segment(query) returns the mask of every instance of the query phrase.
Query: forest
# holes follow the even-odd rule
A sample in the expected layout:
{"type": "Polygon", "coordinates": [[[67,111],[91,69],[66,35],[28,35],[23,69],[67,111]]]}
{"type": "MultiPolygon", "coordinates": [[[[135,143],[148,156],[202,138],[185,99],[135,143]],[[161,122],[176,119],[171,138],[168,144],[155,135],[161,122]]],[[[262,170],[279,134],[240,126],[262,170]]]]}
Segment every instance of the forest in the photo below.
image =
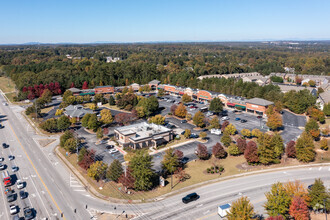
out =
{"type": "Polygon", "coordinates": [[[196,78],[202,75],[239,73],[256,71],[266,75],[272,72],[284,72],[284,67],[293,67],[298,74],[330,75],[330,59],[329,54],[330,44],[326,41],[319,42],[300,42],[299,44],[291,45],[284,42],[272,43],[263,43],[259,42],[251,43],[191,43],[145,44],[106,44],[84,45],[24,45],[0,46],[0,75],[8,76],[13,80],[20,91],[25,87],[33,86],[42,84],[59,83],[62,91],[70,87],[73,82],[78,89],[82,87],[83,82],[87,81],[90,88],[101,85],[125,86],[134,83],[144,84],[154,79],[158,79],[162,82],[180,86],[189,86],[194,88],[207,86],[208,81],[201,82],[196,78]],[[105,59],[109,56],[120,57],[120,61],[107,63],[105,59]],[[68,53],[72,58],[67,58],[68,53]]]}

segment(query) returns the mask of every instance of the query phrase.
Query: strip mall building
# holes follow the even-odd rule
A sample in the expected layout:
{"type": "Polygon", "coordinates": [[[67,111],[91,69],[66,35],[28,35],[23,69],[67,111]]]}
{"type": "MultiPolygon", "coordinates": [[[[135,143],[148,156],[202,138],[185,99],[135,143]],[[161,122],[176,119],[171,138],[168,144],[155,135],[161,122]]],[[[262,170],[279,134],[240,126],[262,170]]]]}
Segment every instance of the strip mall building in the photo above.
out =
{"type": "Polygon", "coordinates": [[[213,98],[219,98],[226,107],[231,108],[237,109],[258,115],[263,116],[267,110],[268,106],[272,105],[275,103],[259,98],[245,99],[245,98],[234,96],[203,90],[194,89],[181,87],[166,84],[164,85],[159,85],[159,87],[164,89],[168,93],[171,95],[178,95],[182,96],[184,94],[191,96],[194,100],[210,102],[213,98]]]}

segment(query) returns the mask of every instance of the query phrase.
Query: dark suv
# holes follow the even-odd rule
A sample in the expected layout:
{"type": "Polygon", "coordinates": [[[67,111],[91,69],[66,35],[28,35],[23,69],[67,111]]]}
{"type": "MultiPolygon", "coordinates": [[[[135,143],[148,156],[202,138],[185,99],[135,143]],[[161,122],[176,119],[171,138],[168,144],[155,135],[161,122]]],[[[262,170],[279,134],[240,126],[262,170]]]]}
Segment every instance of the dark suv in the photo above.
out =
{"type": "Polygon", "coordinates": [[[189,194],[183,198],[182,197],[182,202],[186,204],[192,201],[194,201],[198,199],[199,197],[200,196],[196,193],[193,193],[189,194]]]}

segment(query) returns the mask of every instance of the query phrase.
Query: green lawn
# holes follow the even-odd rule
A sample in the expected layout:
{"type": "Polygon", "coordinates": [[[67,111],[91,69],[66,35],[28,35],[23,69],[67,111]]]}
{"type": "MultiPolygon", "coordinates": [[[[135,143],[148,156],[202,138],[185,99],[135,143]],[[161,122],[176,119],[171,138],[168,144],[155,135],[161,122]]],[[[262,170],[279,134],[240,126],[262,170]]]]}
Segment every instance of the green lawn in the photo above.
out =
{"type": "Polygon", "coordinates": [[[15,90],[15,85],[10,78],[4,77],[0,77],[0,89],[5,93],[10,92],[14,92],[15,90]]]}

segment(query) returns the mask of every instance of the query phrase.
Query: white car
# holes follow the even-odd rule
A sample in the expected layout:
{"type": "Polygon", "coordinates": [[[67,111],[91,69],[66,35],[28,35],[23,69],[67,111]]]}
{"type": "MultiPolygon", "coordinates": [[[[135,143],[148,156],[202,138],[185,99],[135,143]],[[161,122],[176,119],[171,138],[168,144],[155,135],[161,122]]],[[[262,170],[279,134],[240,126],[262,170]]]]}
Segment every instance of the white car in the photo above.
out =
{"type": "Polygon", "coordinates": [[[21,180],[17,180],[17,188],[20,189],[24,188],[24,182],[21,180]]]}
{"type": "Polygon", "coordinates": [[[12,172],[14,172],[18,171],[18,167],[16,166],[12,166],[12,172]]]}
{"type": "Polygon", "coordinates": [[[10,161],[13,160],[14,160],[14,156],[10,155],[8,157],[10,161]]]}
{"type": "Polygon", "coordinates": [[[2,157],[0,157],[0,162],[4,161],[4,158],[2,157]]]}
{"type": "Polygon", "coordinates": [[[119,151],[115,148],[114,149],[110,149],[109,152],[111,154],[113,154],[119,151]]]}
{"type": "Polygon", "coordinates": [[[10,205],[10,214],[12,215],[17,213],[18,211],[16,205],[10,205]]]}
{"type": "Polygon", "coordinates": [[[220,119],[224,121],[226,120],[229,120],[229,117],[227,116],[225,116],[220,119]]]}
{"type": "Polygon", "coordinates": [[[210,132],[212,134],[220,135],[221,133],[221,129],[211,129],[210,132]]]}
{"type": "Polygon", "coordinates": [[[4,170],[5,169],[5,165],[4,164],[0,164],[0,170],[4,170]]]}

